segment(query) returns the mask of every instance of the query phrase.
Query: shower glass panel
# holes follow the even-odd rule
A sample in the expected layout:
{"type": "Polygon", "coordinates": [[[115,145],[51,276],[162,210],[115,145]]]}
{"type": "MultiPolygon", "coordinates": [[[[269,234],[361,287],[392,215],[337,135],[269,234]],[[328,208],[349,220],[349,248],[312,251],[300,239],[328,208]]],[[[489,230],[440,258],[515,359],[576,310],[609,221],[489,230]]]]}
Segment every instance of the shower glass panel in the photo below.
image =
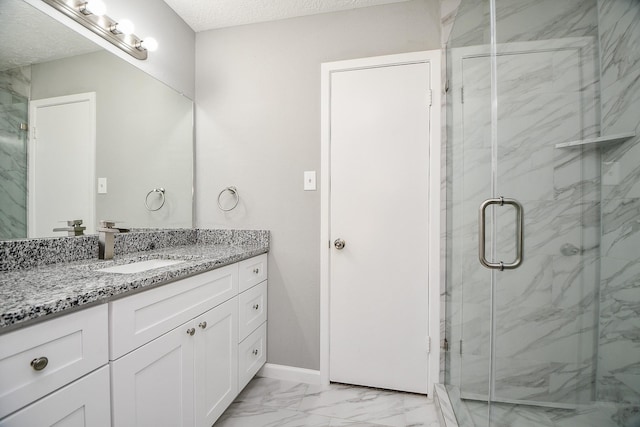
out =
{"type": "Polygon", "coordinates": [[[484,0],[461,0],[447,47],[447,222],[446,385],[460,426],[599,426],[640,426],[640,227],[636,226],[640,217],[640,137],[630,137],[614,143],[580,143],[595,138],[640,131],[640,3],[636,0],[484,0]],[[518,200],[524,211],[524,262],[516,269],[487,269],[478,260],[478,247],[483,244],[489,261],[509,263],[517,258],[516,215],[512,205],[491,204],[486,210],[484,242],[480,242],[478,209],[484,200],[502,197],[518,200]]]}
{"type": "Polygon", "coordinates": [[[27,98],[1,86],[6,79],[0,74],[0,172],[0,224],[0,240],[26,238],[27,234],[27,132],[26,128],[28,115],[28,102],[27,98]]]}

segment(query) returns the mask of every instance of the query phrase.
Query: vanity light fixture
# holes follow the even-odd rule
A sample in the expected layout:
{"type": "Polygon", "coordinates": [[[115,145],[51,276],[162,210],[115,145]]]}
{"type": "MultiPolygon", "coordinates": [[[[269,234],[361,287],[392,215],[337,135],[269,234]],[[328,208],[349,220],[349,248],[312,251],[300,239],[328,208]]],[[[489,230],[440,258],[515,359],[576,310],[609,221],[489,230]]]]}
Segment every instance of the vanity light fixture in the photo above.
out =
{"type": "Polygon", "coordinates": [[[102,0],[89,0],[78,6],[78,10],[85,15],[90,15],[92,14],[96,16],[103,16],[106,12],[106,6],[102,0]]]}
{"type": "Polygon", "coordinates": [[[137,59],[146,60],[148,55],[148,51],[153,51],[157,49],[158,44],[153,38],[149,37],[143,40],[133,34],[134,26],[131,21],[124,19],[118,21],[106,15],[106,8],[102,0],[43,0],[43,1],[106,40],[137,59]]]}
{"type": "Polygon", "coordinates": [[[150,52],[155,52],[158,48],[158,42],[152,37],[148,37],[138,42],[140,43],[136,44],[136,48],[142,50],[146,50],[150,52]]]}
{"type": "Polygon", "coordinates": [[[117,34],[122,34],[126,36],[134,34],[135,28],[133,22],[127,19],[123,19],[110,26],[109,30],[114,34],[119,35],[117,34]]]}

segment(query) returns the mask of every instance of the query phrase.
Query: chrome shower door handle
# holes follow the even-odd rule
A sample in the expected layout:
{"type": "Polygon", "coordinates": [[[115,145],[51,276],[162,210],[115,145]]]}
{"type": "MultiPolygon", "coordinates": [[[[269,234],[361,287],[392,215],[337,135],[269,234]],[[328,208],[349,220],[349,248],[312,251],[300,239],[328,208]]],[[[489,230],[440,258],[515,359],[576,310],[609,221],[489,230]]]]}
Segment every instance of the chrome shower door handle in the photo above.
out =
{"type": "Polygon", "coordinates": [[[502,197],[497,198],[490,198],[481,203],[479,210],[479,260],[482,265],[490,269],[497,269],[501,270],[510,269],[514,269],[520,266],[523,261],[523,238],[524,220],[523,207],[516,199],[509,199],[502,197]],[[516,210],[516,229],[515,233],[516,243],[516,259],[510,263],[505,263],[501,261],[497,262],[491,262],[486,259],[485,246],[486,231],[485,230],[486,208],[491,205],[512,205],[516,210]]]}

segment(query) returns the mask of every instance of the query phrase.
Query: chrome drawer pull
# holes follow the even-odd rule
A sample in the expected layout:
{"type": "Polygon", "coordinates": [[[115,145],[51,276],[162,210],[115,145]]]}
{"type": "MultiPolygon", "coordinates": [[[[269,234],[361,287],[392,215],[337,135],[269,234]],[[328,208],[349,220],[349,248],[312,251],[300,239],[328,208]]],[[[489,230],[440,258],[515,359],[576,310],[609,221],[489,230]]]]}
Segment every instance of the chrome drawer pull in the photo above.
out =
{"type": "Polygon", "coordinates": [[[38,357],[40,358],[33,359],[30,364],[33,368],[34,370],[39,371],[43,370],[48,364],[48,358],[46,357],[38,357]]]}
{"type": "Polygon", "coordinates": [[[201,322],[198,326],[203,329],[205,329],[207,325],[207,322],[205,321],[203,322],[201,322]]]}
{"type": "Polygon", "coordinates": [[[187,334],[191,336],[193,336],[195,333],[195,328],[190,328],[187,330],[187,334]]]}

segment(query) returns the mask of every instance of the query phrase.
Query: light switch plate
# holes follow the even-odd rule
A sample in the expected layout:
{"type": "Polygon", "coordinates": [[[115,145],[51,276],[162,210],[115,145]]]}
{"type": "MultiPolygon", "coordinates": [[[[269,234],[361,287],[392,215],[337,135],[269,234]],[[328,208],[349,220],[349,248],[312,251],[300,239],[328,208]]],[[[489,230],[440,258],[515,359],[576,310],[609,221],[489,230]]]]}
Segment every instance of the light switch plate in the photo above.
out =
{"type": "Polygon", "coordinates": [[[98,194],[106,194],[107,192],[107,178],[98,178],[98,194]]]}
{"type": "Polygon", "coordinates": [[[316,189],[316,171],[305,171],[304,174],[304,190],[307,191],[315,191],[316,189]]]}

